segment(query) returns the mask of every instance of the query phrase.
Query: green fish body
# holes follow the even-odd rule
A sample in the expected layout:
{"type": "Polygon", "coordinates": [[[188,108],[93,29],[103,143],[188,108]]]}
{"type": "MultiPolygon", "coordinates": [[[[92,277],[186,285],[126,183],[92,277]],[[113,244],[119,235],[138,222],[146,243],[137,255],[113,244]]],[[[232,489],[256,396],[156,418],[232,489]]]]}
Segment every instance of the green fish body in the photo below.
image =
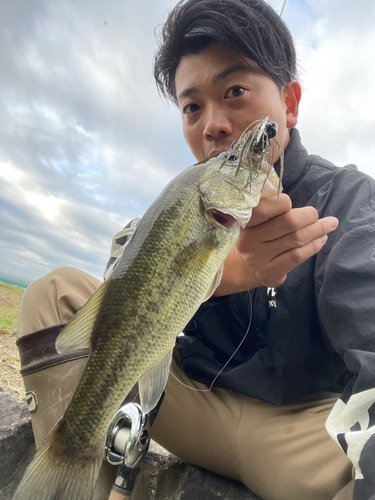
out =
{"type": "MultiPolygon", "coordinates": [[[[232,153],[224,152],[184,171],[171,181],[143,216],[119,263],[111,275],[72,319],[57,339],[56,346],[59,353],[90,346],[91,353],[81,379],[65,414],[55,426],[34,458],[12,500],[90,500],[103,458],[107,430],[114,414],[135,384],[139,382],[142,411],[146,413],[157,404],[167,380],[172,349],[177,336],[219,282],[224,261],[238,239],[240,227],[244,227],[250,218],[252,208],[257,205],[271,166],[254,168],[254,164],[245,160],[229,162],[232,153]]],[[[277,193],[277,187],[273,186],[273,194],[277,193]]]]}

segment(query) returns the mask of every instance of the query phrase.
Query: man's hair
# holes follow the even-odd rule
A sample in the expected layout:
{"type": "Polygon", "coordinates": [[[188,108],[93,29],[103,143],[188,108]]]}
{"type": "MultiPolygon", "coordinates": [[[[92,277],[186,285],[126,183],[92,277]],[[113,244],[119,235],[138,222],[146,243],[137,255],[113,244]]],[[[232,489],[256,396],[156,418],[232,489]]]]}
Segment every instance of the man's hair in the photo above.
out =
{"type": "Polygon", "coordinates": [[[257,63],[260,68],[281,88],[290,81],[297,79],[297,73],[296,54],[292,37],[284,22],[268,3],[263,0],[181,0],[169,14],[158,38],[159,46],[154,58],[154,76],[159,92],[166,98],[178,104],[175,89],[175,73],[182,57],[186,55],[199,53],[213,43],[217,42],[223,44],[257,63]]]}

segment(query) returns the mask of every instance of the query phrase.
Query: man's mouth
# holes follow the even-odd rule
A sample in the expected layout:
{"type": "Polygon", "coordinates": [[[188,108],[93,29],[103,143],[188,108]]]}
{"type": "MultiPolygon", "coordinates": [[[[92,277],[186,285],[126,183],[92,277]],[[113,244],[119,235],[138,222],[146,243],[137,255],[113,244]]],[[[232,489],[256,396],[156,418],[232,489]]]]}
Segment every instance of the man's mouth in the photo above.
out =
{"type": "Polygon", "coordinates": [[[222,148],[218,148],[211,151],[207,156],[207,158],[211,157],[215,155],[220,152],[226,151],[226,150],[230,148],[220,147],[222,148]]]}

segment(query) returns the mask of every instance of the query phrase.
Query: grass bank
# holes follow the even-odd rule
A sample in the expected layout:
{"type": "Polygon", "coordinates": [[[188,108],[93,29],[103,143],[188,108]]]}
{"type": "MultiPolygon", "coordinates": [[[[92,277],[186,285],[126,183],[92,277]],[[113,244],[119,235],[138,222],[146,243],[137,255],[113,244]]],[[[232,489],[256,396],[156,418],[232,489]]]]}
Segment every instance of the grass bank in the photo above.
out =
{"type": "Polygon", "coordinates": [[[7,392],[20,401],[25,401],[24,388],[20,371],[20,362],[18,349],[16,345],[17,333],[17,318],[24,291],[5,284],[0,284],[0,390],[7,392]]]}

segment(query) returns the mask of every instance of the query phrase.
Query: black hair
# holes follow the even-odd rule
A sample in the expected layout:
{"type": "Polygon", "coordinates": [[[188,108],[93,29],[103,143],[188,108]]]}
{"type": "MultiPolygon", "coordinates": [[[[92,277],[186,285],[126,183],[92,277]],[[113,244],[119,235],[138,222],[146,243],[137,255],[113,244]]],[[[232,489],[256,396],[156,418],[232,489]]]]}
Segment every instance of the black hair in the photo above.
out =
{"type": "Polygon", "coordinates": [[[177,104],[174,81],[177,67],[182,57],[189,54],[197,54],[215,42],[221,43],[254,61],[276,84],[280,89],[289,82],[297,79],[297,70],[296,55],[293,40],[289,30],[281,18],[268,3],[263,0],[182,0],[171,10],[158,38],[159,47],[154,57],[154,77],[159,91],[165,98],[170,99],[177,104]]]}

